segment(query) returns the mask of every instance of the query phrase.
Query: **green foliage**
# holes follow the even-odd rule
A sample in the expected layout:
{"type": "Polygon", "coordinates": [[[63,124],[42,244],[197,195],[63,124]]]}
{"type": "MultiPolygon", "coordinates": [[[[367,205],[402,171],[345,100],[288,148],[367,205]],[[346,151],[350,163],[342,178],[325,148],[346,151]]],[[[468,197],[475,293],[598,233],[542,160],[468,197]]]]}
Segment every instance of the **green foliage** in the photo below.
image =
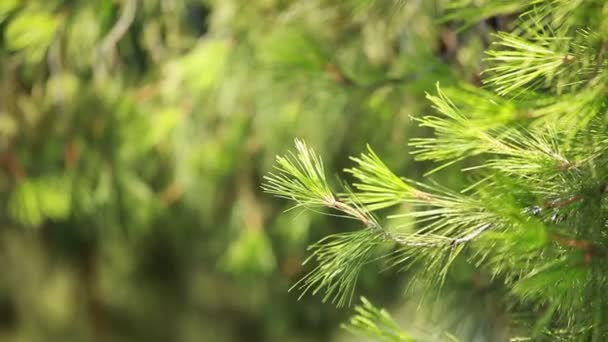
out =
{"type": "Polygon", "coordinates": [[[447,330],[462,340],[542,340],[607,341],[606,306],[606,163],[607,6],[604,0],[438,0],[434,1],[226,0],[25,1],[5,0],[0,2],[0,267],[8,272],[0,281],[0,340],[291,341],[328,340],[341,317],[334,308],[306,298],[305,294],[318,294],[322,300],[346,307],[359,292],[392,305],[404,286],[409,289],[402,306],[408,322],[390,317],[364,300],[350,329],[378,338],[430,341],[451,338],[447,330]],[[257,184],[275,160],[275,169],[265,178],[262,190],[296,204],[283,218],[284,202],[262,194],[257,184]],[[296,135],[296,151],[277,158],[296,135]],[[287,292],[290,285],[302,295],[298,306],[287,292]],[[344,178],[334,182],[333,171],[345,168],[344,178]],[[308,256],[303,256],[305,245],[315,240],[308,256]],[[398,332],[397,320],[409,333],[398,332]]]}
{"type": "Polygon", "coordinates": [[[67,218],[70,213],[71,203],[71,184],[67,178],[50,178],[22,181],[10,196],[8,206],[8,210],[11,216],[17,221],[26,226],[34,227],[38,227],[45,219],[58,220],[67,218]]]}
{"type": "Polygon", "coordinates": [[[358,192],[356,199],[366,205],[369,210],[376,210],[392,206],[401,202],[404,197],[417,190],[410,186],[402,179],[393,174],[391,170],[381,161],[368,144],[368,154],[361,154],[360,158],[351,157],[351,160],[357,163],[357,167],[344,170],[353,175],[359,182],[352,184],[358,192]]]}
{"type": "Polygon", "coordinates": [[[242,232],[236,241],[230,246],[222,260],[223,267],[229,272],[241,275],[256,275],[269,273],[275,269],[276,263],[268,237],[259,229],[249,229],[242,232]]]}
{"type": "Polygon", "coordinates": [[[59,24],[59,19],[51,16],[43,11],[32,10],[30,11],[25,11],[9,22],[5,32],[6,47],[11,50],[22,52],[29,63],[38,63],[45,55],[47,50],[52,42],[59,24]]]}
{"type": "Polygon", "coordinates": [[[317,156],[313,150],[308,148],[304,142],[296,140],[297,155],[292,154],[290,157],[284,157],[278,156],[276,168],[279,174],[270,174],[266,177],[267,183],[263,184],[263,189],[267,192],[283,198],[291,199],[304,206],[321,206],[325,205],[332,206],[336,200],[326,181],[325,174],[322,161],[317,156]],[[293,179],[288,178],[291,175],[293,179]]]}
{"type": "Polygon", "coordinates": [[[378,339],[379,341],[394,342],[412,342],[414,340],[406,335],[398,326],[386,310],[374,307],[364,296],[361,300],[362,304],[355,307],[354,309],[356,313],[353,317],[351,317],[348,324],[343,325],[344,328],[356,334],[363,334],[378,339]]]}
{"type": "MultiPolygon", "coordinates": [[[[445,20],[464,24],[463,31],[489,17],[515,12],[519,15],[511,24],[488,36],[493,42],[488,46],[482,78],[483,90],[468,85],[437,87],[436,95],[426,94],[436,113],[416,118],[420,126],[432,129],[434,135],[409,139],[416,160],[441,163],[426,174],[442,175],[458,167],[471,177],[464,187],[442,186],[430,179],[420,182],[397,177],[372,150],[353,160],[357,166],[345,170],[355,178],[352,186],[356,191],[342,193],[338,203],[363,226],[358,232],[348,233],[347,239],[321,241],[313,246],[313,255],[321,253],[311,284],[319,284],[315,291],[326,285],[326,294],[334,298],[339,293],[338,305],[351,296],[362,265],[374,262],[409,270],[408,287],[429,292],[447,286],[455,265],[465,263],[503,289],[510,304],[502,310],[509,320],[511,341],[537,340],[600,341],[608,337],[608,327],[602,318],[608,306],[602,295],[608,287],[605,270],[608,249],[605,244],[606,212],[606,165],[608,154],[603,136],[606,130],[606,43],[599,32],[606,32],[605,3],[600,1],[551,1],[513,2],[488,0],[475,2],[476,8],[469,7],[469,1],[449,1],[445,20]],[[384,219],[369,218],[370,211],[387,212],[391,213],[384,219]],[[385,246],[368,253],[381,240],[385,246]],[[332,283],[334,274],[347,275],[332,283]]],[[[383,314],[365,301],[354,326],[381,339],[390,340],[392,326],[383,314]],[[390,327],[387,335],[383,335],[382,321],[390,327]]],[[[283,168],[283,182],[301,181],[301,172],[283,168]]],[[[307,187],[301,187],[298,198],[315,197],[307,187]]],[[[284,186],[281,198],[293,198],[295,191],[284,186]]],[[[320,201],[315,204],[337,209],[333,201],[320,201]]]]}
{"type": "Polygon", "coordinates": [[[348,323],[342,325],[343,328],[356,335],[371,337],[374,341],[395,342],[434,341],[456,342],[460,341],[455,336],[442,332],[440,328],[435,326],[432,331],[417,331],[410,334],[403,331],[387,311],[376,307],[367,298],[361,297],[361,304],[357,305],[354,309],[355,314],[349,319],[348,323]]]}
{"type": "Polygon", "coordinates": [[[0,22],[4,21],[4,20],[11,12],[17,8],[19,4],[19,0],[6,0],[8,1],[3,1],[0,5],[0,22]]]}
{"type": "Polygon", "coordinates": [[[314,259],[319,265],[293,286],[302,291],[300,298],[308,292],[315,294],[324,289],[323,302],[329,299],[339,307],[350,304],[355,288],[356,281],[365,263],[374,256],[374,251],[382,240],[378,235],[367,230],[362,231],[331,235],[310,246],[311,256],[304,263],[314,259]]]}
{"type": "MultiPolygon", "coordinates": [[[[327,232],[332,220],[294,210],[283,218],[284,205],[262,194],[257,183],[284,145],[298,135],[321,150],[325,167],[317,156],[309,155],[305,166],[293,155],[275,173],[298,168],[302,183],[279,181],[271,186],[278,192],[316,189],[313,198],[298,197],[302,209],[334,198],[333,212],[372,224],[373,216],[351,201],[341,201],[345,188],[334,192],[323,168],[341,167],[344,157],[365,142],[403,141],[412,128],[407,113],[427,106],[416,98],[438,78],[448,83],[456,76],[436,53],[440,27],[431,24],[438,14],[432,3],[361,1],[211,1],[189,0],[15,1],[0,1],[0,218],[1,267],[12,272],[0,281],[0,341],[34,340],[259,341],[322,340],[332,334],[341,318],[332,307],[302,300],[303,307],[292,305],[293,295],[287,292],[292,280],[307,271],[301,267],[305,245],[327,232]]],[[[361,275],[347,270],[330,279],[311,274],[311,288],[334,289],[331,299],[347,304],[343,286],[361,275]]],[[[401,156],[397,143],[377,149],[384,156],[401,156]]],[[[382,239],[368,253],[381,253],[392,244],[382,239]]],[[[337,251],[320,247],[314,256],[324,260],[337,251]]],[[[377,292],[395,291],[377,283],[377,292]]],[[[337,223],[333,232],[343,232],[345,225],[337,223]]],[[[408,161],[400,159],[391,165],[404,166],[408,161]]]]}

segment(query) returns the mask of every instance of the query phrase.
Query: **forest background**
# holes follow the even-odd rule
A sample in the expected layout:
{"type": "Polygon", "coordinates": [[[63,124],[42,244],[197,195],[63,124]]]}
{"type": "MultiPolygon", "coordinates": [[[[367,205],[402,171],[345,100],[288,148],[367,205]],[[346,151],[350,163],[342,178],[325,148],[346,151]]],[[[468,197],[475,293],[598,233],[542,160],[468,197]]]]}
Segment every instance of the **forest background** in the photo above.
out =
{"type": "MultiPolygon", "coordinates": [[[[431,110],[424,92],[433,92],[438,81],[449,94],[452,85],[479,88],[484,49],[490,44],[492,31],[506,29],[522,6],[514,1],[490,13],[471,12],[467,18],[449,16],[452,1],[278,0],[101,0],[97,1],[37,0],[2,0],[0,4],[0,270],[0,339],[6,341],[349,341],[355,338],[339,327],[353,312],[352,307],[338,308],[315,297],[287,291],[305,272],[306,246],[328,234],[352,229],[358,223],[296,210],[284,212],[291,205],[261,192],[262,176],[271,170],[276,155],[283,154],[299,136],[323,156],[327,171],[351,167],[349,156],[364,152],[368,143],[396,173],[415,180],[436,166],[428,162],[413,163],[408,139],[432,134],[416,124],[412,117],[431,110]]],[[[482,280],[472,281],[470,269],[465,264],[446,283],[440,303],[428,303],[422,309],[402,292],[409,273],[382,272],[372,267],[363,271],[356,292],[393,312],[397,321],[407,327],[447,329],[464,338],[500,332],[502,319],[493,288],[482,280]]],[[[460,186],[465,176],[457,169],[447,169],[433,175],[445,185],[460,186]]]]}

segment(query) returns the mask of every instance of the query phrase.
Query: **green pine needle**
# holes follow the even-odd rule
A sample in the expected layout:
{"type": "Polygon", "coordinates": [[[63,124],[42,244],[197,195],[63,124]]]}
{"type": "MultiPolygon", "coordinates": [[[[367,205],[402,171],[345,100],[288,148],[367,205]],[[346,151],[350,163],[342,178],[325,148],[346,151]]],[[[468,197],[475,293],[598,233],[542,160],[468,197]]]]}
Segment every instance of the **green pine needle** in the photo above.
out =
{"type": "Polygon", "coordinates": [[[354,334],[366,336],[385,342],[414,342],[414,339],[410,337],[404,332],[398,326],[390,315],[386,310],[377,308],[366,298],[362,297],[361,303],[355,307],[356,314],[350,318],[348,324],[344,324],[342,327],[354,334]]]}
{"type": "Polygon", "coordinates": [[[320,290],[324,290],[323,301],[330,301],[339,307],[349,305],[354,294],[356,282],[362,267],[372,259],[377,246],[385,241],[384,237],[373,230],[367,229],[360,231],[331,235],[310,246],[312,254],[304,263],[314,260],[319,264],[312,271],[294,285],[290,290],[296,288],[302,291],[300,298],[307,293],[317,294],[320,290]]]}
{"type": "Polygon", "coordinates": [[[368,154],[361,154],[360,158],[352,157],[350,159],[357,163],[357,167],[344,170],[352,174],[359,182],[352,184],[359,191],[356,195],[358,199],[370,210],[376,210],[396,205],[403,202],[405,198],[416,194],[423,195],[410,185],[409,185],[401,178],[397,176],[388,168],[368,145],[368,154]]]}
{"type": "Polygon", "coordinates": [[[327,182],[322,161],[316,154],[314,150],[308,147],[303,141],[296,139],[295,142],[297,153],[295,154],[290,152],[288,156],[277,156],[275,168],[279,173],[269,173],[269,175],[264,177],[266,182],[262,184],[262,189],[266,192],[276,196],[296,201],[298,205],[307,206],[325,206],[335,202],[335,198],[327,182]]]}

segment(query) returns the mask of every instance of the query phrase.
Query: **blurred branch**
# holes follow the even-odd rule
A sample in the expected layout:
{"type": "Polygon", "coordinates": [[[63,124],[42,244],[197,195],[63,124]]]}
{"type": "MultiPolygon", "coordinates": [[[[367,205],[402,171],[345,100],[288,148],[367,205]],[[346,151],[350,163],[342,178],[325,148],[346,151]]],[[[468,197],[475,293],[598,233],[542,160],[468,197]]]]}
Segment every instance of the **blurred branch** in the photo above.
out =
{"type": "MultiPolygon", "coordinates": [[[[359,82],[350,77],[337,65],[333,63],[328,63],[324,65],[324,70],[328,76],[330,78],[337,83],[346,87],[354,87],[363,88],[370,91],[373,91],[384,86],[391,85],[398,85],[407,82],[412,82],[419,78],[420,74],[419,72],[411,72],[400,77],[389,77],[367,84],[359,82]]],[[[433,72],[432,68],[426,68],[431,70],[425,72],[433,72]]]]}
{"type": "Polygon", "coordinates": [[[126,3],[123,8],[119,18],[116,23],[109,32],[102,40],[100,44],[100,55],[104,56],[113,55],[115,52],[116,46],[127,32],[135,17],[137,6],[137,0],[126,0],[126,3]]]}

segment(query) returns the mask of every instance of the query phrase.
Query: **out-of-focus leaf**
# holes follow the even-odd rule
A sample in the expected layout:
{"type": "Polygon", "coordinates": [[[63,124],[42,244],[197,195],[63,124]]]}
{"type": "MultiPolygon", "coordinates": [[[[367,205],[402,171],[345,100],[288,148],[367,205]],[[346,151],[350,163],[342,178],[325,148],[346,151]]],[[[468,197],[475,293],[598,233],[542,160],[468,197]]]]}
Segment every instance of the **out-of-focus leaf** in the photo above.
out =
{"type": "Polygon", "coordinates": [[[14,220],[24,225],[34,227],[38,226],[46,219],[60,220],[69,216],[71,207],[71,186],[67,177],[55,177],[51,176],[37,179],[26,180],[20,183],[11,196],[8,203],[8,209],[11,216],[14,220]]]}
{"type": "Polygon", "coordinates": [[[15,51],[23,51],[28,62],[34,63],[39,61],[45,54],[54,37],[59,23],[58,19],[45,12],[26,11],[21,13],[11,21],[9,23],[5,33],[6,44],[9,49],[15,51]]]}
{"type": "Polygon", "coordinates": [[[16,221],[24,225],[35,227],[40,225],[44,218],[37,195],[36,186],[34,182],[28,180],[22,182],[11,195],[8,202],[8,211],[11,217],[16,221]]]}
{"type": "Polygon", "coordinates": [[[15,119],[8,113],[4,112],[0,112],[0,142],[11,137],[17,133],[18,125],[15,119]]]}
{"type": "Polygon", "coordinates": [[[309,35],[301,30],[296,28],[286,28],[283,30],[279,30],[266,38],[263,43],[264,48],[260,50],[260,59],[263,64],[274,69],[279,73],[292,72],[298,73],[303,72],[323,72],[326,62],[328,62],[321,49],[309,35]]]}
{"type": "Polygon", "coordinates": [[[144,141],[145,141],[146,145],[151,147],[158,144],[169,135],[174,128],[175,128],[181,113],[175,108],[163,108],[151,118],[150,128],[146,134],[144,141]]]}
{"type": "Polygon", "coordinates": [[[222,261],[223,268],[232,273],[237,274],[265,274],[270,272],[275,269],[276,263],[275,258],[273,254],[271,244],[265,233],[260,229],[242,229],[239,236],[229,247],[222,261]]]}
{"type": "Polygon", "coordinates": [[[77,76],[68,72],[63,72],[61,73],[55,74],[50,77],[46,85],[47,91],[46,90],[47,101],[50,103],[60,103],[73,102],[74,98],[78,92],[80,82],[77,76]]]}
{"type": "Polygon", "coordinates": [[[100,18],[100,14],[90,7],[84,7],[76,12],[74,17],[70,23],[70,29],[66,30],[67,37],[66,50],[66,54],[79,68],[84,69],[90,68],[92,62],[95,56],[95,52],[96,44],[99,40],[101,35],[100,18]]]}
{"type": "Polygon", "coordinates": [[[228,50],[228,45],[226,41],[222,40],[207,40],[194,47],[190,52],[166,65],[164,69],[165,79],[163,86],[163,91],[168,98],[173,98],[185,91],[195,94],[205,91],[212,87],[218,80],[221,74],[225,64],[228,50]]]}
{"type": "Polygon", "coordinates": [[[0,23],[4,21],[9,14],[18,7],[19,3],[19,0],[4,0],[0,1],[0,23]]]}
{"type": "Polygon", "coordinates": [[[37,186],[38,201],[39,201],[41,210],[46,217],[57,220],[65,218],[70,215],[71,197],[71,187],[68,178],[53,178],[46,178],[38,181],[37,186]]]}

